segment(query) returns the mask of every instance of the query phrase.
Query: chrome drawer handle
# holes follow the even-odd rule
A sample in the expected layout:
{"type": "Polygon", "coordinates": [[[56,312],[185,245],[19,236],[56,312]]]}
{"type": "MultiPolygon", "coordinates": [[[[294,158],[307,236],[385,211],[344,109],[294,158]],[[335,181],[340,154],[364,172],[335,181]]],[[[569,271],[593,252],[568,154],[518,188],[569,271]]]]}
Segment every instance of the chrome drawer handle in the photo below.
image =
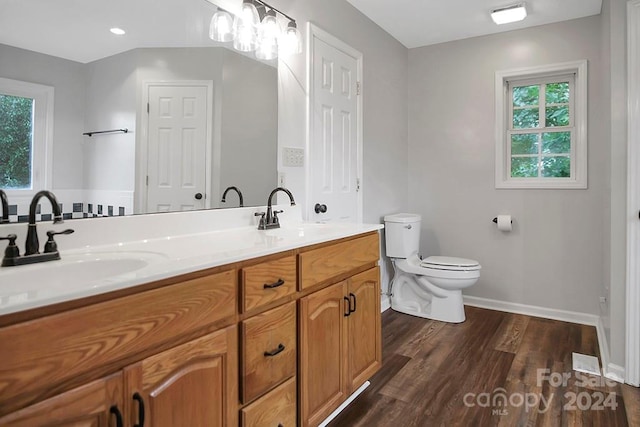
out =
{"type": "Polygon", "coordinates": [[[277,282],[269,284],[265,284],[263,285],[264,289],[271,289],[276,288],[283,285],[285,282],[283,279],[279,279],[277,282]]]}
{"type": "Polygon", "coordinates": [[[265,351],[264,354],[265,357],[272,357],[280,353],[285,350],[285,347],[282,343],[278,345],[278,348],[271,351],[265,351]]]}

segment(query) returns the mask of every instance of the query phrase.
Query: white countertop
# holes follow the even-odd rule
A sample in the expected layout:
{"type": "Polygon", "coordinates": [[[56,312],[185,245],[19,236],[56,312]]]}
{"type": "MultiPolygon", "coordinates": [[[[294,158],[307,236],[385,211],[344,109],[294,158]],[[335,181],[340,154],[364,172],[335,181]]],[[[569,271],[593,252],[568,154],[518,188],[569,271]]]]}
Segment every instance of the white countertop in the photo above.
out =
{"type": "Polygon", "coordinates": [[[264,231],[253,226],[246,226],[187,234],[181,234],[122,242],[60,250],[62,260],[22,266],[0,268],[0,315],[12,313],[135,286],[183,274],[240,261],[382,229],[382,224],[363,224],[341,223],[325,224],[297,222],[292,221],[289,225],[283,224],[282,228],[264,231]]]}

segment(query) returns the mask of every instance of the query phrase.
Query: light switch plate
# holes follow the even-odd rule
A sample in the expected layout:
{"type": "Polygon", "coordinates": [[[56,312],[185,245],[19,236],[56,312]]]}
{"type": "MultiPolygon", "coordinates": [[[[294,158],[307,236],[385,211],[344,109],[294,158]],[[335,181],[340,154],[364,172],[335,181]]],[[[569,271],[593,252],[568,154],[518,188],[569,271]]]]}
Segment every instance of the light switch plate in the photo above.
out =
{"type": "Polygon", "coordinates": [[[287,147],[283,147],[282,152],[282,162],[283,166],[288,167],[304,167],[304,149],[300,148],[287,147]]]}

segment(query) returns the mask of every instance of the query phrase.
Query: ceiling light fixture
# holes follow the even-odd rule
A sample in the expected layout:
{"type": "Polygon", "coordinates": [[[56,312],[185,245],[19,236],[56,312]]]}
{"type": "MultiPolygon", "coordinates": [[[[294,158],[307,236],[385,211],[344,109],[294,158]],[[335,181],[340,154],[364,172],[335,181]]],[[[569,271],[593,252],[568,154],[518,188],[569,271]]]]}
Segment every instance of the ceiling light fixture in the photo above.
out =
{"type": "Polygon", "coordinates": [[[500,25],[520,21],[524,19],[527,15],[525,3],[521,3],[513,5],[493,10],[491,13],[491,17],[495,24],[500,25]]]}
{"type": "Polygon", "coordinates": [[[122,35],[126,34],[125,30],[122,29],[117,27],[115,27],[110,29],[110,32],[116,35],[122,35]]]}
{"type": "Polygon", "coordinates": [[[297,28],[295,20],[282,12],[261,0],[243,0],[241,12],[233,18],[230,13],[220,8],[213,16],[210,24],[209,37],[213,40],[219,42],[226,42],[233,41],[233,45],[236,50],[247,52],[255,51],[256,58],[266,60],[275,59],[279,55],[287,55],[301,53],[302,49],[302,37],[297,28]],[[289,21],[287,27],[283,33],[277,18],[277,13],[289,21]]]}

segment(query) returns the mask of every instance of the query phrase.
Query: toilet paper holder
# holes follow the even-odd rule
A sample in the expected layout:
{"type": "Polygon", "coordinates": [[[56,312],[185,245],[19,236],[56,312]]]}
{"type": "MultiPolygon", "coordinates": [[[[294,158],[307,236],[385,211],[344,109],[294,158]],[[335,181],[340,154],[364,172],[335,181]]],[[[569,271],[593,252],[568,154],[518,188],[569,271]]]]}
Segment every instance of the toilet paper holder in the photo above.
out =
{"type": "MultiPolygon", "coordinates": [[[[496,218],[495,216],[492,221],[493,222],[497,224],[498,220],[497,216],[496,218]]],[[[509,221],[512,223],[513,223],[513,220],[509,221]]]]}

